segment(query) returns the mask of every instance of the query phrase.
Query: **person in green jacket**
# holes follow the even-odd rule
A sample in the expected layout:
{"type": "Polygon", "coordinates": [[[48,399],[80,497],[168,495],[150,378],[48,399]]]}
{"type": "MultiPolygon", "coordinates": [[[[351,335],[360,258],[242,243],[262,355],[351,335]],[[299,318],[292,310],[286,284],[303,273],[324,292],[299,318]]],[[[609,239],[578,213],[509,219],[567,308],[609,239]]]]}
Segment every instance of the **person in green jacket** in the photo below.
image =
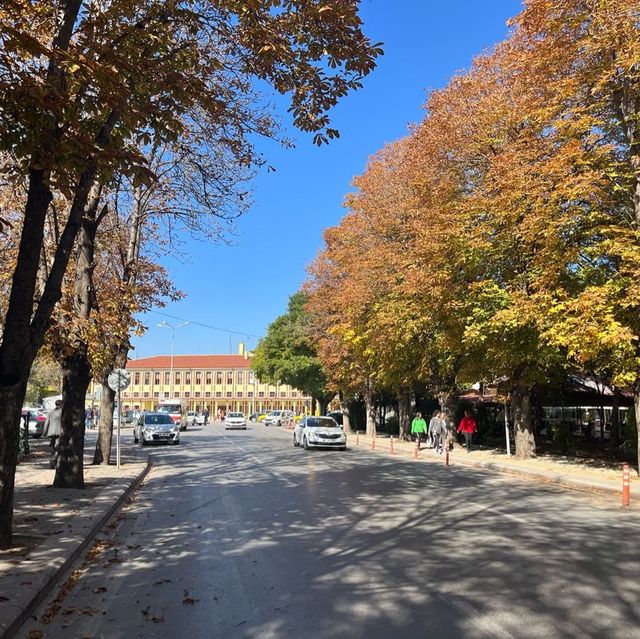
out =
{"type": "Polygon", "coordinates": [[[419,446],[424,439],[426,439],[427,431],[427,427],[426,422],[422,416],[421,412],[417,412],[415,417],[412,422],[411,427],[411,435],[416,434],[416,440],[419,446]]]}

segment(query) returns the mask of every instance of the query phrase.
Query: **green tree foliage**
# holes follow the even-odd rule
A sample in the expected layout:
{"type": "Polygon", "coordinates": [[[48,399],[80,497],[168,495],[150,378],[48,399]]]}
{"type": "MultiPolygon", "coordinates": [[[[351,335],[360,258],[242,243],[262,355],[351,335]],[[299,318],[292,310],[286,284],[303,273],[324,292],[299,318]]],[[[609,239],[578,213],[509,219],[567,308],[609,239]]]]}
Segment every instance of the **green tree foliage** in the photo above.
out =
{"type": "Polygon", "coordinates": [[[322,363],[317,355],[316,347],[309,333],[311,324],[310,317],[305,307],[306,297],[305,293],[299,292],[290,297],[287,312],[276,319],[269,327],[266,336],[259,342],[251,365],[259,378],[272,384],[281,383],[289,384],[318,400],[323,409],[334,394],[327,390],[327,380],[322,363]]]}

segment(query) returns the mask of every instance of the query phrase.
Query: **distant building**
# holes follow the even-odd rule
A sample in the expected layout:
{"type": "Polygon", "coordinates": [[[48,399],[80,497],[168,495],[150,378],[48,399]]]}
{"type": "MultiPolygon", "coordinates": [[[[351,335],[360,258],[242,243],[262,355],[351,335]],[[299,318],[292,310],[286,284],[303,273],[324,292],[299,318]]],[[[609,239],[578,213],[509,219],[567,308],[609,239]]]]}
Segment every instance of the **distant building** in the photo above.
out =
{"type": "Polygon", "coordinates": [[[286,384],[272,385],[259,382],[251,368],[251,358],[247,355],[235,355],[175,355],[171,367],[171,356],[163,355],[131,360],[127,364],[126,368],[131,374],[131,383],[128,389],[122,392],[122,409],[154,410],[160,399],[178,399],[186,401],[190,410],[207,410],[214,415],[218,410],[242,412],[246,414],[259,410],[288,409],[298,413],[309,412],[312,398],[286,384]]]}

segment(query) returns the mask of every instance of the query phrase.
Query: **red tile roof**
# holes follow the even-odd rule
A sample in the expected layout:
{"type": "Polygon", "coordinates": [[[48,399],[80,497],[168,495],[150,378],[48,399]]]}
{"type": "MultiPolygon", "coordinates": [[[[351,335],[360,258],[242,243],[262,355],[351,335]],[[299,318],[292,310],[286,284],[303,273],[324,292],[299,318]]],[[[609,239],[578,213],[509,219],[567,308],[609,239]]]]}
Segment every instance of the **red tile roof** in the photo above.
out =
{"type": "MultiPolygon", "coordinates": [[[[203,369],[250,368],[251,362],[251,358],[247,359],[242,355],[175,355],[173,359],[173,369],[203,369]]],[[[171,357],[167,355],[160,355],[151,357],[129,360],[126,367],[130,369],[169,369],[171,366],[171,357]]]]}

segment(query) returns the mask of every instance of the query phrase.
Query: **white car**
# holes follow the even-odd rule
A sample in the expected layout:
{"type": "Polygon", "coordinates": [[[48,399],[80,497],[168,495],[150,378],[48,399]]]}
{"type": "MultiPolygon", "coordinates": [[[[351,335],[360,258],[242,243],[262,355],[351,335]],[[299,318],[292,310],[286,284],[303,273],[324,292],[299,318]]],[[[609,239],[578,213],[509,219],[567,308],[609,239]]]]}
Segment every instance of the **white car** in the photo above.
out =
{"type": "Polygon", "coordinates": [[[326,416],[306,416],[294,427],[293,438],[293,443],[294,447],[302,446],[306,449],[313,448],[337,448],[340,450],[346,450],[347,442],[346,435],[342,427],[333,418],[326,416]]]}
{"type": "Polygon", "coordinates": [[[198,425],[204,425],[204,415],[201,414],[195,411],[188,411],[187,416],[187,423],[189,426],[198,425]]]}
{"type": "Polygon", "coordinates": [[[175,445],[180,444],[180,424],[174,422],[168,413],[143,413],[134,427],[134,443],[140,442],[143,446],[149,443],[171,443],[175,445]]]}
{"type": "Polygon", "coordinates": [[[240,429],[247,430],[247,423],[246,418],[244,414],[239,412],[228,412],[225,418],[225,430],[230,429],[240,429]]]}
{"type": "Polygon", "coordinates": [[[274,410],[267,415],[264,420],[264,424],[268,426],[274,425],[281,426],[285,423],[293,419],[293,412],[289,410],[274,410]]]}

